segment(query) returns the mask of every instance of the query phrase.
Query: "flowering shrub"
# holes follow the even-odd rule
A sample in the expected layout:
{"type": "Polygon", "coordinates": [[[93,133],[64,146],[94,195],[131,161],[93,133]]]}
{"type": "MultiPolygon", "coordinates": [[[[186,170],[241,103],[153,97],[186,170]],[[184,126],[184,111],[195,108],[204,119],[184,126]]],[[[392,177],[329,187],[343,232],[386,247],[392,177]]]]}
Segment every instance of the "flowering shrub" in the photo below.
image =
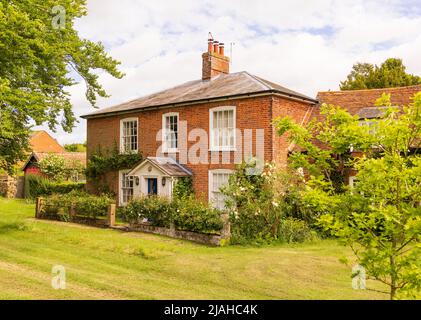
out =
{"type": "Polygon", "coordinates": [[[119,209],[119,214],[127,221],[132,224],[140,223],[146,220],[154,226],[169,228],[172,223],[176,229],[182,230],[206,233],[213,233],[218,232],[222,229],[223,225],[220,212],[201,202],[190,197],[184,197],[180,199],[175,199],[171,201],[167,198],[155,196],[149,196],[132,200],[126,207],[119,209]]]}
{"type": "Polygon", "coordinates": [[[227,197],[226,205],[230,215],[231,229],[231,243],[269,242],[277,240],[280,241],[302,241],[308,237],[303,235],[303,233],[309,233],[309,228],[305,222],[296,223],[297,219],[287,219],[290,207],[286,200],[289,195],[287,190],[293,182],[286,184],[287,178],[276,171],[274,164],[266,163],[261,174],[248,174],[251,172],[258,172],[254,169],[257,163],[251,162],[241,164],[230,178],[229,183],[222,191],[227,197]],[[291,235],[291,232],[296,232],[297,236],[291,235]]]}

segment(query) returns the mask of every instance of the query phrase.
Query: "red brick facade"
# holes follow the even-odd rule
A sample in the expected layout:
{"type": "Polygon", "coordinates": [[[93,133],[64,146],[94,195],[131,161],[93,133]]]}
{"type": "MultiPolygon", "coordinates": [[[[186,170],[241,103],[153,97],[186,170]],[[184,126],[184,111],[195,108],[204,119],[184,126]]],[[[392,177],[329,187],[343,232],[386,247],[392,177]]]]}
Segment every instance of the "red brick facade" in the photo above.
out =
{"type": "MultiPolygon", "coordinates": [[[[285,137],[278,137],[271,122],[275,117],[288,115],[300,123],[306,120],[306,116],[315,105],[309,103],[273,95],[197,104],[180,107],[169,107],[156,110],[145,110],[128,114],[88,119],[87,128],[87,141],[88,159],[100,146],[103,150],[112,148],[115,146],[119,147],[120,119],[137,117],[139,125],[138,139],[139,143],[139,151],[144,157],[156,155],[161,143],[157,138],[158,133],[162,126],[162,115],[168,112],[179,112],[179,121],[187,121],[187,132],[197,128],[203,128],[209,135],[209,109],[224,106],[236,106],[236,127],[243,133],[245,129],[253,129],[253,156],[256,156],[256,129],[264,129],[264,161],[275,161],[285,165],[289,147],[285,137]]],[[[193,174],[193,185],[197,196],[203,199],[208,199],[208,171],[215,169],[235,169],[234,152],[228,152],[230,156],[230,163],[223,165],[221,160],[218,164],[184,164],[193,174]]],[[[106,183],[111,190],[118,194],[118,173],[109,173],[106,178],[106,183]]],[[[197,141],[189,141],[187,146],[189,150],[197,141]]],[[[95,191],[92,184],[88,182],[88,187],[91,191],[95,191]]],[[[221,157],[223,152],[216,152],[221,157]]],[[[210,160],[212,151],[208,153],[210,160]]]]}

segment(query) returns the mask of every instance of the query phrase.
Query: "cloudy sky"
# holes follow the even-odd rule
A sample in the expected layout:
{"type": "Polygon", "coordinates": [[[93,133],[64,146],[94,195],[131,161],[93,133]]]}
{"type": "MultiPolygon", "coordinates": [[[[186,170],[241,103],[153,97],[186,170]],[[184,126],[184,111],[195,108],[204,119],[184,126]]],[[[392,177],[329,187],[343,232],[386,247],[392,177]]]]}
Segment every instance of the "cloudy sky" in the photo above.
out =
{"type": "MultiPolygon", "coordinates": [[[[127,75],[120,81],[104,74],[99,78],[111,97],[99,100],[98,107],[103,108],[201,77],[201,53],[206,50],[208,32],[211,31],[215,39],[225,43],[230,54],[229,44],[233,43],[231,72],[244,70],[310,96],[316,96],[317,91],[338,89],[339,82],[345,79],[353,64],[358,61],[378,64],[390,57],[403,58],[409,72],[421,75],[421,0],[337,0],[273,0],[209,1],[187,0],[88,0],[88,15],[77,22],[76,26],[82,37],[103,43],[111,55],[122,62],[121,68],[127,75]]],[[[84,82],[70,88],[76,116],[94,111],[84,98],[85,89],[84,82]]],[[[86,121],[81,119],[71,135],[59,130],[53,134],[61,143],[82,142],[86,140],[86,121]]]]}

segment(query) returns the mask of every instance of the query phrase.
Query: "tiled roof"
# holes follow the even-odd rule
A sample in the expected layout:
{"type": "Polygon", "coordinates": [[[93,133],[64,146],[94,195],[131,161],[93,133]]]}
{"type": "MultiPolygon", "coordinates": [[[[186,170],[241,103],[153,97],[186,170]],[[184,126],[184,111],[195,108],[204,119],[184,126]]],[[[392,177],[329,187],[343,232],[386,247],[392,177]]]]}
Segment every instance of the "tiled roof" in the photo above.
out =
{"type": "Polygon", "coordinates": [[[43,130],[38,130],[40,131],[32,131],[30,134],[30,149],[35,152],[45,152],[60,153],[65,152],[65,149],[47,132],[43,130]]]}
{"type": "MultiPolygon", "coordinates": [[[[86,163],[86,153],[84,152],[65,152],[61,153],[54,153],[54,155],[62,157],[66,160],[70,160],[68,161],[75,160],[80,161],[84,163],[85,161],[86,163]]],[[[33,154],[37,160],[38,161],[42,160],[43,159],[51,153],[39,152],[33,152],[33,154]]]]}
{"type": "Polygon", "coordinates": [[[384,93],[391,94],[391,103],[396,106],[407,105],[411,103],[411,97],[416,93],[421,91],[421,85],[412,86],[395,88],[374,89],[364,90],[331,91],[321,92],[318,93],[317,98],[321,103],[331,104],[345,108],[352,114],[357,114],[361,109],[366,108],[374,107],[377,99],[384,93]]]}
{"type": "Polygon", "coordinates": [[[250,74],[246,72],[237,72],[239,73],[221,74],[211,80],[197,80],[188,82],[178,86],[149,95],[121,104],[107,108],[82,116],[82,118],[88,118],[97,116],[117,113],[146,108],[204,101],[208,101],[214,99],[224,98],[261,93],[269,93],[271,92],[281,94],[289,97],[301,99],[313,103],[318,103],[315,99],[291,90],[274,83],[250,74]]]}
{"type": "Polygon", "coordinates": [[[32,152],[28,159],[23,166],[23,170],[25,170],[26,166],[30,163],[31,159],[33,158],[38,162],[47,157],[48,155],[53,154],[57,156],[63,157],[67,162],[76,161],[80,161],[85,167],[86,163],[86,153],[84,152],[69,152],[57,153],[37,152],[32,152]]]}

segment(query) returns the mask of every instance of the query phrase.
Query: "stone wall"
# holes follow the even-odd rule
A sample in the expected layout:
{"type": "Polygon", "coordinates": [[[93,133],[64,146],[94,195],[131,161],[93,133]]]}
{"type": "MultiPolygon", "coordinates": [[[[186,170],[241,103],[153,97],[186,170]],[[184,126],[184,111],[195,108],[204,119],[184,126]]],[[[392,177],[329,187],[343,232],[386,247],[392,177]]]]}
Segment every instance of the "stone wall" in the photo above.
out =
{"type": "Polygon", "coordinates": [[[184,231],[173,228],[166,228],[153,226],[145,224],[138,224],[122,227],[111,227],[118,229],[131,232],[143,232],[157,234],[173,238],[187,240],[203,244],[215,246],[222,246],[226,244],[229,240],[229,236],[225,234],[207,234],[188,231],[184,231]]]}
{"type": "Polygon", "coordinates": [[[3,175],[1,176],[0,177],[0,195],[7,198],[15,198],[17,193],[17,180],[14,178],[7,175],[3,175]]]}

